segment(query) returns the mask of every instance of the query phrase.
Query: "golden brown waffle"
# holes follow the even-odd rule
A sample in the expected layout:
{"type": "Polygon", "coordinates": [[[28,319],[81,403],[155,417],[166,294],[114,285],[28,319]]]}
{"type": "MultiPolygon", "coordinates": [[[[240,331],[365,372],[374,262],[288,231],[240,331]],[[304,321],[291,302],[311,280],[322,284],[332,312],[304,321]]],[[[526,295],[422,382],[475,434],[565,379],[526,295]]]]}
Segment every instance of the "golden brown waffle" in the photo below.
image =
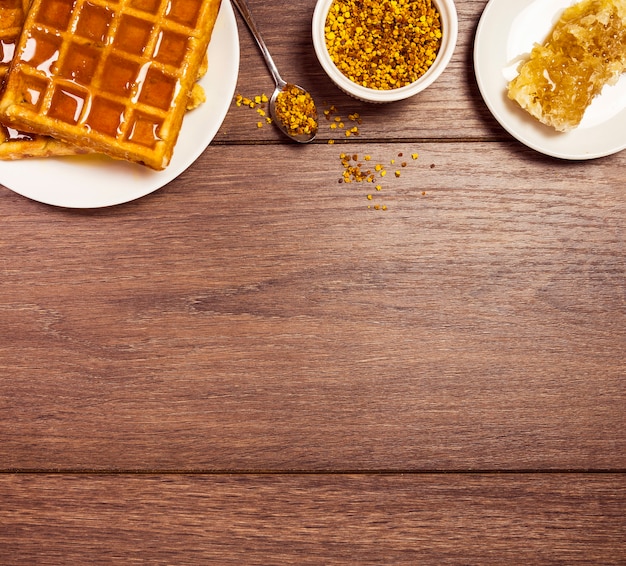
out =
{"type": "MultiPolygon", "coordinates": [[[[46,136],[23,132],[12,128],[5,127],[0,122],[0,160],[11,160],[35,157],[48,157],[74,155],[87,152],[86,150],[70,144],[46,136]]],[[[2,83],[13,57],[15,46],[19,38],[31,0],[0,0],[0,92],[2,92],[2,83]]],[[[202,87],[196,83],[187,106],[188,111],[195,108],[205,101],[205,96],[202,87]]],[[[208,64],[206,54],[197,77],[200,78],[206,73],[208,64]]]]}
{"type": "Polygon", "coordinates": [[[198,102],[198,91],[192,95],[196,78],[203,61],[220,5],[220,0],[34,0],[25,24],[0,106],[0,120],[12,130],[29,131],[48,135],[88,151],[98,151],[117,158],[143,163],[155,169],[162,169],[169,163],[185,110],[194,99],[198,102]]]}

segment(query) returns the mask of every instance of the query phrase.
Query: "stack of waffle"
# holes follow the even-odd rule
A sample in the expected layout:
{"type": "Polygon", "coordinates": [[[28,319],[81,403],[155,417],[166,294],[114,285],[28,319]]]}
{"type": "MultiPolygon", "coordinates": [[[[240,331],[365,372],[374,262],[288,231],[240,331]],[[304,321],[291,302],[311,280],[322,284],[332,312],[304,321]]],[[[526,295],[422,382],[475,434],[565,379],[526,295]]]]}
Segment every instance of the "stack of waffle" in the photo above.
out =
{"type": "Polygon", "coordinates": [[[157,170],[164,169],[170,161],[185,112],[203,101],[203,93],[196,81],[206,69],[206,53],[220,5],[220,0],[31,0],[0,0],[0,79],[3,91],[0,100],[0,159],[98,152],[119,159],[140,163],[157,170]]]}

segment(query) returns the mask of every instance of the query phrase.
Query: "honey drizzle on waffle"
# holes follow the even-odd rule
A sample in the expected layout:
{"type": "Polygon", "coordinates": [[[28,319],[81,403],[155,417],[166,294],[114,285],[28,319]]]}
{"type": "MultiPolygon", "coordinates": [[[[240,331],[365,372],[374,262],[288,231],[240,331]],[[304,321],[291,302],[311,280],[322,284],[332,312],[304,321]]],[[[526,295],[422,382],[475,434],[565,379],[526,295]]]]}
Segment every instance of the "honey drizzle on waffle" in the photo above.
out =
{"type": "Polygon", "coordinates": [[[115,157],[141,162],[157,169],[163,168],[169,160],[187,102],[207,47],[220,4],[218,0],[35,0],[24,27],[24,31],[2,103],[3,117],[7,124],[47,134],[103,152],[115,157]]]}

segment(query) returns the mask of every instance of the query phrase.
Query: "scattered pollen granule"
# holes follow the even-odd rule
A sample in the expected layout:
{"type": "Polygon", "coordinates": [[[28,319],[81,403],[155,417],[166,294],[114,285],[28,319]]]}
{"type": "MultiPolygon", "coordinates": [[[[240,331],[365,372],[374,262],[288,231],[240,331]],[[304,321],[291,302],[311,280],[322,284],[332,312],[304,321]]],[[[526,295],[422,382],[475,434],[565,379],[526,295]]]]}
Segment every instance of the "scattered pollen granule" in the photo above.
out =
{"type": "MultiPolygon", "coordinates": [[[[372,166],[366,162],[372,162],[372,155],[366,154],[361,157],[358,153],[350,154],[344,152],[340,152],[339,157],[343,169],[339,183],[346,184],[370,183],[374,185],[376,193],[371,193],[371,184],[365,193],[365,196],[368,201],[374,201],[378,199],[377,193],[379,193],[383,190],[382,181],[387,172],[383,164],[384,159],[372,166]]],[[[387,205],[377,204],[368,205],[368,209],[379,210],[388,210],[387,205]]],[[[395,178],[401,177],[401,170],[399,169],[394,171],[395,178]]],[[[405,168],[408,164],[404,161],[401,166],[405,168]]],[[[417,160],[417,152],[413,154],[417,160]]],[[[402,158],[402,152],[397,156],[402,158]]],[[[394,162],[393,158],[389,161],[394,162]]]]}
{"type": "MultiPolygon", "coordinates": [[[[348,138],[360,135],[359,127],[362,123],[362,117],[356,112],[348,115],[349,124],[346,122],[339,112],[335,105],[332,105],[323,111],[324,116],[329,124],[332,136],[343,131],[343,137],[345,141],[350,141],[345,138],[348,138]]],[[[328,139],[329,144],[335,143],[335,138],[328,139]]]]}
{"type": "Polygon", "coordinates": [[[264,119],[261,121],[256,121],[256,128],[262,128],[264,124],[271,124],[272,120],[267,114],[267,105],[269,100],[266,94],[256,95],[252,97],[246,97],[238,93],[235,97],[235,105],[238,107],[246,107],[255,110],[257,116],[264,119]]]}

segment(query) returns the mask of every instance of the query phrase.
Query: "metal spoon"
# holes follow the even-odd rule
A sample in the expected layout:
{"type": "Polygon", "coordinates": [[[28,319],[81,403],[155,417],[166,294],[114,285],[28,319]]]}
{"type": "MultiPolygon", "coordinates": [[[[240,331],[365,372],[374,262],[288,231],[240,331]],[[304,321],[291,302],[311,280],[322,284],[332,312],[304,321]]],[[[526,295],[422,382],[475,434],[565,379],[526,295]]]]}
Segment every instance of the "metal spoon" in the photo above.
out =
{"type": "Polygon", "coordinates": [[[246,0],[231,0],[241,15],[250,30],[260,49],[267,65],[274,79],[276,85],[273,93],[269,101],[269,113],[273,123],[286,135],[298,142],[303,143],[307,143],[313,140],[317,134],[318,114],[312,99],[307,91],[301,87],[292,83],[290,84],[282,79],[263,39],[251,14],[246,0]],[[276,103],[279,95],[289,96],[294,92],[306,96],[314,108],[308,113],[315,119],[315,125],[306,132],[295,132],[277,116],[276,103]]]}

